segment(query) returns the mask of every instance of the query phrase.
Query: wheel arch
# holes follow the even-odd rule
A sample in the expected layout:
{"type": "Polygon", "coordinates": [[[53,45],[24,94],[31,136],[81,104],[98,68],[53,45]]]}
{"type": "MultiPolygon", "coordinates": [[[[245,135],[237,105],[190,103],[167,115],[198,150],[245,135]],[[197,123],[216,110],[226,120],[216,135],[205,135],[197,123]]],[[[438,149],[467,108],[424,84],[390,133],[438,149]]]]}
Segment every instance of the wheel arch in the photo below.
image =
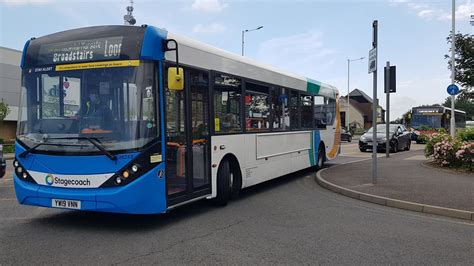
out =
{"type": "Polygon", "coordinates": [[[240,185],[240,188],[238,189],[242,189],[243,184],[242,173],[239,161],[236,156],[232,153],[229,153],[222,157],[222,158],[219,163],[219,166],[224,160],[228,160],[229,162],[231,171],[236,174],[240,185]]]}

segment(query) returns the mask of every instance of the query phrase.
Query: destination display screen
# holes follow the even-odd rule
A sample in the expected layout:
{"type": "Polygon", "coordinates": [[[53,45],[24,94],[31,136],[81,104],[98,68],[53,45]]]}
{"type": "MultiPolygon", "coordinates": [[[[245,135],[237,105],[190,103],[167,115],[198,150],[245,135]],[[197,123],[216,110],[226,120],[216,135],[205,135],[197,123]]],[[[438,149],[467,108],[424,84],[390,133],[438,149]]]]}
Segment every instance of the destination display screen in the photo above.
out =
{"type": "Polygon", "coordinates": [[[442,108],[422,108],[417,109],[414,109],[413,112],[414,114],[425,115],[442,114],[443,111],[442,108]]]}
{"type": "Polygon", "coordinates": [[[119,60],[124,60],[139,59],[145,30],[143,27],[120,26],[100,26],[71,30],[57,33],[31,40],[27,50],[24,65],[26,67],[31,67],[80,63],[119,60]]]}
{"type": "Polygon", "coordinates": [[[39,50],[37,63],[42,65],[55,64],[75,63],[91,61],[100,61],[120,59],[123,37],[110,37],[108,38],[101,38],[97,39],[73,41],[42,45],[39,50]]]}

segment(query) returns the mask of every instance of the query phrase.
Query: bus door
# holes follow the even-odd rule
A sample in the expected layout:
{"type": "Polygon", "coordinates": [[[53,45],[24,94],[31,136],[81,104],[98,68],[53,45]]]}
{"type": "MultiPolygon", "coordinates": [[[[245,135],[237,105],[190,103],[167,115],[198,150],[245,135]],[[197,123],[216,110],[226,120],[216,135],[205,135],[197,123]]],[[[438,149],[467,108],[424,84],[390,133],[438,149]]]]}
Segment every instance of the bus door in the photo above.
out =
{"type": "MultiPolygon", "coordinates": [[[[180,91],[165,89],[166,113],[166,152],[167,174],[167,186],[168,206],[170,206],[202,196],[210,194],[210,145],[209,112],[209,76],[208,72],[186,68],[185,71],[185,86],[184,90],[180,91]]],[[[164,86],[167,87],[167,81],[165,76],[164,86]]],[[[164,73],[168,73],[166,67],[164,73]]]]}

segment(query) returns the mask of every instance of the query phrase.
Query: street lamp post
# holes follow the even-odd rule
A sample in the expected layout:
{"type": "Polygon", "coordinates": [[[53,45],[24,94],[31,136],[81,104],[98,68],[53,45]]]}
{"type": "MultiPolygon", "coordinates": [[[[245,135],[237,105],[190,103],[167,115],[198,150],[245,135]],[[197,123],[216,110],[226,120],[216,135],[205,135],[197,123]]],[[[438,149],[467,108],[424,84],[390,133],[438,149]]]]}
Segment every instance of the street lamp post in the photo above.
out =
{"type": "Polygon", "coordinates": [[[347,59],[348,72],[347,77],[347,93],[348,91],[347,98],[347,111],[346,116],[347,126],[347,130],[351,131],[350,130],[350,122],[349,118],[350,106],[349,96],[350,92],[350,62],[363,60],[366,57],[360,57],[362,58],[354,59],[347,59]]]}
{"type": "Polygon", "coordinates": [[[263,28],[263,26],[259,26],[259,27],[252,29],[247,29],[242,31],[242,48],[241,53],[243,57],[244,55],[244,34],[247,32],[259,30],[263,28]]]}

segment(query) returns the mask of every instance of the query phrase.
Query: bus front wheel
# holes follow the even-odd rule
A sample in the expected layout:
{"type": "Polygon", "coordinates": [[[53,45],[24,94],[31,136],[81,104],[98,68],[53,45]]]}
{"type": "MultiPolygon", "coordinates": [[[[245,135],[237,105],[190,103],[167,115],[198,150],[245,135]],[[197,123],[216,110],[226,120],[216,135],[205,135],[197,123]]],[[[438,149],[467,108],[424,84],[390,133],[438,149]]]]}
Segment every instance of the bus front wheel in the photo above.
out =
{"type": "Polygon", "coordinates": [[[217,176],[217,195],[215,199],[214,200],[215,205],[220,206],[226,206],[229,200],[230,196],[231,188],[230,190],[231,182],[231,175],[230,164],[228,160],[223,160],[220,164],[218,169],[217,176]]]}

